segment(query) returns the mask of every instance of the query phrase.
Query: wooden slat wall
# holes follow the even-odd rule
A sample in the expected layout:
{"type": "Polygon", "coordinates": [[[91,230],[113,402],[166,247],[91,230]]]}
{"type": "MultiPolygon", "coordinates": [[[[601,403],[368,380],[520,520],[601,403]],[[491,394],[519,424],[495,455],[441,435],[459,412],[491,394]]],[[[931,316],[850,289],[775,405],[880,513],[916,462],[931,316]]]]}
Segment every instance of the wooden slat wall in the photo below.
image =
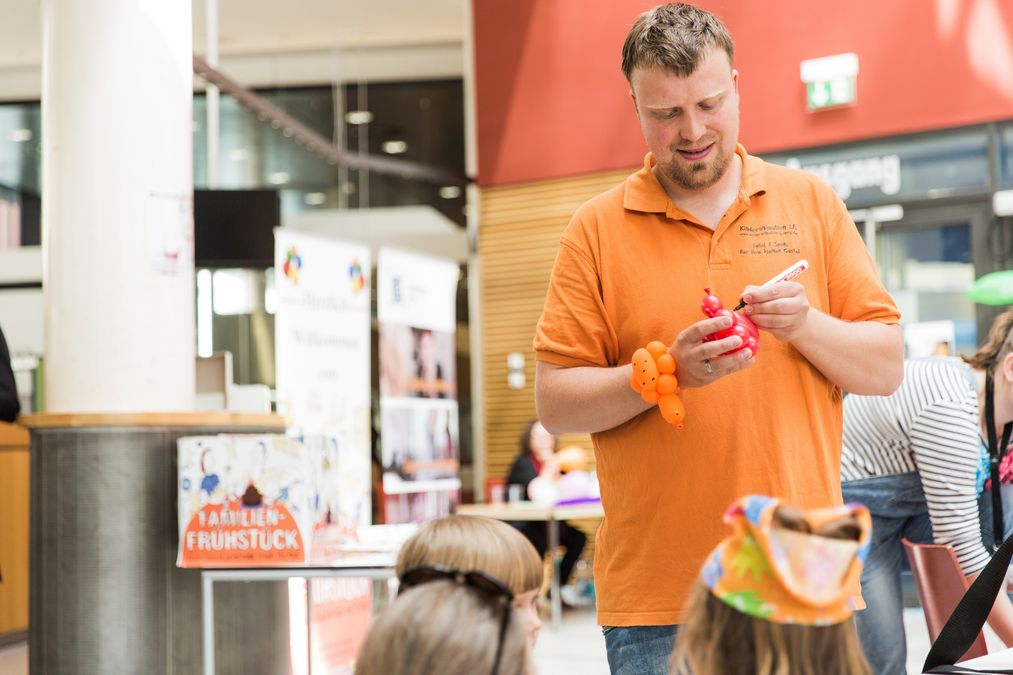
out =
{"type": "MultiPolygon", "coordinates": [[[[573,213],[583,202],[623,181],[634,169],[564,179],[486,189],[481,192],[478,249],[480,260],[480,284],[486,467],[486,478],[504,478],[518,450],[518,436],[525,423],[535,416],[534,389],[534,357],[532,343],[536,323],[540,315],[560,236],[573,213]],[[510,352],[522,352],[526,358],[526,387],[518,390],[508,388],[506,357],[510,352]]],[[[592,450],[588,436],[562,436],[560,446],[575,443],[592,450]]]]}

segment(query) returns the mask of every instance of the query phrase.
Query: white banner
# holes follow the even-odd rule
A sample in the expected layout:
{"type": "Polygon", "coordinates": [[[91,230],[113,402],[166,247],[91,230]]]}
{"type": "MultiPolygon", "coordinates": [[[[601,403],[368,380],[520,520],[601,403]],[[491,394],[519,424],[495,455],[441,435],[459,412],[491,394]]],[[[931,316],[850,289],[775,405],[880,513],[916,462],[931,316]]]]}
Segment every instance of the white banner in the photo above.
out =
{"type": "Polygon", "coordinates": [[[435,331],[454,332],[456,328],[456,294],[460,271],[457,263],[451,260],[435,258],[394,249],[384,248],[379,251],[377,267],[378,282],[377,291],[377,314],[379,323],[400,324],[435,331]]]}
{"type": "Polygon", "coordinates": [[[379,352],[382,456],[385,520],[389,523],[416,521],[447,514],[458,499],[460,463],[456,367],[456,304],[459,269],[457,262],[382,248],[378,256],[377,314],[379,321],[379,352]]]}
{"type": "Polygon", "coordinates": [[[370,259],[367,247],[285,229],[275,229],[275,284],[277,299],[275,326],[276,380],[278,413],[291,419],[292,429],[302,435],[313,457],[317,502],[313,506],[319,517],[317,527],[350,535],[358,526],[370,524],[371,441],[370,436],[370,354],[371,336],[370,259]]]}

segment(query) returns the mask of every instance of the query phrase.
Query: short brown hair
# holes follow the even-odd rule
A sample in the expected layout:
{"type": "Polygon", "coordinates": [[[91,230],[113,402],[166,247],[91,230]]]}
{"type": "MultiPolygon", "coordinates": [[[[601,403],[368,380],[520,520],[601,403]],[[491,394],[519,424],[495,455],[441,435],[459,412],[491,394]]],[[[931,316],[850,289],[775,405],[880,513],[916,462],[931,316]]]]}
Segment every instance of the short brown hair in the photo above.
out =
{"type": "Polygon", "coordinates": [[[655,7],[639,16],[627,35],[622,50],[622,70],[627,80],[631,81],[633,70],[638,67],[660,67],[682,77],[686,77],[694,72],[708,49],[716,47],[725,51],[731,64],[734,56],[734,43],[724,23],[715,15],[705,10],[683,3],[670,3],[655,7]]]}
{"type": "MultiPolygon", "coordinates": [[[[355,669],[356,675],[426,675],[430,673],[445,675],[468,675],[491,672],[496,654],[503,608],[474,589],[449,581],[433,581],[406,590],[388,607],[382,611],[370,628],[360,650],[355,669]]],[[[528,675],[532,672],[529,642],[522,624],[516,612],[510,611],[508,627],[504,636],[498,672],[502,675],[528,675]]]]}
{"type": "Polygon", "coordinates": [[[973,355],[962,357],[971,367],[989,372],[993,372],[1001,363],[1009,353],[1013,352],[1013,308],[998,315],[991,325],[987,338],[980,348],[973,355]]]}
{"type": "Polygon", "coordinates": [[[541,588],[544,574],[543,563],[534,546],[515,528],[501,521],[475,516],[452,515],[428,521],[403,545],[397,560],[396,572],[399,577],[413,568],[437,565],[463,571],[480,571],[500,579],[517,595],[541,588]]]}

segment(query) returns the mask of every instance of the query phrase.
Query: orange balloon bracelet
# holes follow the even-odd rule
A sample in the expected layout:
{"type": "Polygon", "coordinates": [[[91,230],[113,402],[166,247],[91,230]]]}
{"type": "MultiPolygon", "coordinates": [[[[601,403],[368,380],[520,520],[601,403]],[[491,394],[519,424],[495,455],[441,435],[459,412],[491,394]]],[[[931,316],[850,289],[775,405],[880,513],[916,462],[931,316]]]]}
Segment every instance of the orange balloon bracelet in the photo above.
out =
{"type": "Polygon", "coordinates": [[[660,341],[652,341],[645,347],[635,351],[632,358],[633,371],[631,375],[630,384],[633,390],[641,395],[645,402],[656,403],[663,418],[669,423],[681,429],[685,418],[685,408],[678,394],[678,382],[675,375],[676,365],[675,359],[668,351],[668,347],[660,341]]]}

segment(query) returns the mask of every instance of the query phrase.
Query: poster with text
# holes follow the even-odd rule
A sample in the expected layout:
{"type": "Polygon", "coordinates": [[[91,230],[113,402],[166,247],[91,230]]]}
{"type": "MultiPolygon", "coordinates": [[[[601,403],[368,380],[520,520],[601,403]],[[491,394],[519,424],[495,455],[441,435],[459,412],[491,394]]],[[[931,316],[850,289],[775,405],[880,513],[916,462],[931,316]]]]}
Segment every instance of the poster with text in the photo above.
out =
{"type": "Polygon", "coordinates": [[[183,437],[177,441],[179,546],[177,564],[182,567],[266,567],[304,564],[309,561],[314,514],[311,506],[313,499],[309,456],[304,444],[281,435],[255,434],[183,437]]]}
{"type": "Polygon", "coordinates": [[[456,303],[459,268],[456,262],[385,248],[379,252],[377,270],[377,311],[379,326],[379,353],[381,425],[380,434],[385,523],[420,521],[449,513],[459,496],[459,440],[456,359],[456,303]]]}
{"type": "Polygon", "coordinates": [[[282,228],[275,230],[275,288],[277,303],[275,322],[277,412],[290,420],[292,430],[308,448],[311,465],[314,563],[323,564],[337,552],[342,542],[353,537],[357,528],[371,524],[371,433],[370,429],[371,261],[367,247],[282,228]]]}
{"type": "Polygon", "coordinates": [[[372,618],[373,602],[373,589],[371,580],[366,578],[339,577],[310,579],[309,611],[311,631],[311,654],[312,672],[330,675],[353,675],[357,656],[366,635],[372,618]]]}

